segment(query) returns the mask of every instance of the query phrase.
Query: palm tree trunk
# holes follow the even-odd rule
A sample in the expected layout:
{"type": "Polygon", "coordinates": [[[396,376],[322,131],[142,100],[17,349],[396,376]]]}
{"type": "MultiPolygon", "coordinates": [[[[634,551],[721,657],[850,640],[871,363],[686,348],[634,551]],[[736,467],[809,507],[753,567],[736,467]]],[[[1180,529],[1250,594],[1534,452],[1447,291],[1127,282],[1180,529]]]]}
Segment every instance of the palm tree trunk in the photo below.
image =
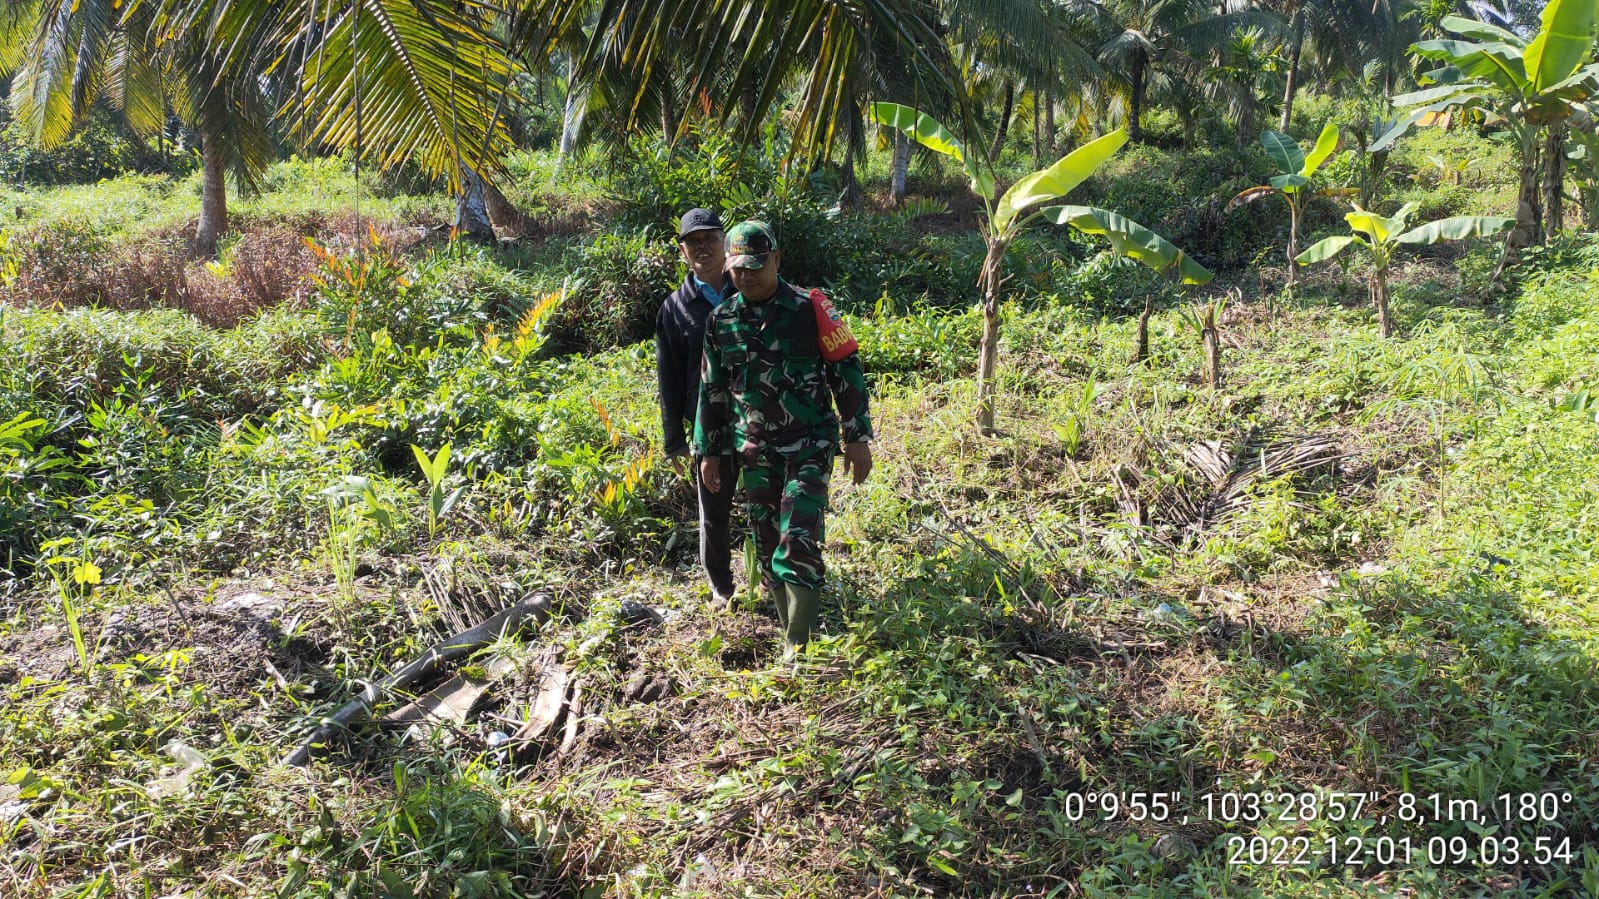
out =
{"type": "Polygon", "coordinates": [[[1565,150],[1566,124],[1561,122],[1549,126],[1544,155],[1543,206],[1545,225],[1543,230],[1546,237],[1552,237],[1563,228],[1563,189],[1566,169],[1565,150]]]}
{"type": "Polygon", "coordinates": [[[993,142],[989,154],[989,160],[997,159],[1006,139],[1012,113],[1014,107],[1015,91],[1014,81],[1007,80],[1005,86],[1004,102],[993,142]]]}
{"type": "Polygon", "coordinates": [[[476,171],[466,168],[463,174],[462,190],[457,199],[455,218],[453,225],[455,234],[478,243],[494,243],[495,235],[487,208],[484,183],[481,177],[476,171]]]}
{"type": "Polygon", "coordinates": [[[496,185],[488,181],[483,181],[485,207],[491,224],[500,231],[518,234],[525,232],[530,224],[528,217],[507,198],[496,185]]]}
{"type": "Polygon", "coordinates": [[[840,204],[843,208],[854,210],[860,209],[861,193],[856,173],[855,155],[855,141],[848,137],[844,160],[842,164],[844,181],[840,204]]]}
{"type": "Polygon", "coordinates": [[[907,185],[908,167],[911,155],[911,146],[909,137],[897,129],[895,132],[891,176],[891,197],[896,206],[903,204],[907,185]]]}
{"type": "Polygon", "coordinates": [[[201,150],[203,171],[202,182],[202,205],[195,238],[194,249],[199,255],[212,256],[216,255],[220,237],[227,227],[226,188],[224,156],[218,142],[211,134],[201,131],[201,150]]]}
{"type": "Polygon", "coordinates": [[[1043,100],[1045,107],[1045,121],[1044,125],[1046,140],[1046,150],[1049,157],[1054,158],[1058,149],[1055,102],[1053,96],[1046,94],[1043,100]]]}
{"type": "Polygon", "coordinates": [[[1140,48],[1134,54],[1131,76],[1131,92],[1128,137],[1131,142],[1138,142],[1142,140],[1141,117],[1145,87],[1145,71],[1147,60],[1144,50],[1140,48]]]}
{"type": "Polygon", "coordinates": [[[995,422],[994,380],[997,363],[997,346],[999,338],[999,310],[1002,275],[1002,264],[1006,243],[990,236],[979,285],[984,290],[983,313],[983,330],[981,339],[977,378],[978,402],[977,427],[980,434],[990,436],[996,433],[995,422]]]}
{"type": "Polygon", "coordinates": [[[1279,131],[1287,133],[1290,123],[1293,103],[1298,84],[1298,74],[1304,36],[1304,18],[1302,13],[1296,13],[1290,38],[1289,59],[1279,131]]]}
{"type": "Polygon", "coordinates": [[[1033,95],[1034,103],[1032,119],[1032,145],[1033,167],[1036,171],[1042,164],[1041,127],[1041,119],[1039,105],[1040,97],[1036,90],[1033,95]]]}

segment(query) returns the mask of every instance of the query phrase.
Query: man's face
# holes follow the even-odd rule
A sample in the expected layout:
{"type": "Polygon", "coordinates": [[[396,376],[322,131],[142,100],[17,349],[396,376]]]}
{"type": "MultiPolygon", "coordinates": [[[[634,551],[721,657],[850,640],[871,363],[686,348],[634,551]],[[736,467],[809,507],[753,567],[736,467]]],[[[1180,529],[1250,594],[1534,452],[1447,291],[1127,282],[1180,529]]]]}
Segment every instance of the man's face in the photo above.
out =
{"type": "Polygon", "coordinates": [[[693,232],[681,238],[679,242],[683,258],[700,281],[714,285],[721,285],[725,261],[725,239],[724,232],[718,229],[707,229],[693,232]]]}
{"type": "Polygon", "coordinates": [[[780,261],[780,251],[772,251],[767,255],[763,266],[759,269],[731,268],[730,272],[734,286],[744,297],[746,301],[756,303],[763,302],[775,295],[779,282],[778,270],[780,261]]]}

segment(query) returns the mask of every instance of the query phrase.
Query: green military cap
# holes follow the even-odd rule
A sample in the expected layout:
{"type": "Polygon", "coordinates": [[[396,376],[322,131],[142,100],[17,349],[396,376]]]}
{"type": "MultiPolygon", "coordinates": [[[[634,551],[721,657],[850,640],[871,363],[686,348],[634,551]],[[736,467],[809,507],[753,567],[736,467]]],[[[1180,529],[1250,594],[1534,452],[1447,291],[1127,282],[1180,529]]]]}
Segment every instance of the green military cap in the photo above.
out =
{"type": "Polygon", "coordinates": [[[758,220],[749,220],[740,223],[727,232],[726,254],[728,258],[728,265],[733,268],[756,269],[762,268],[769,253],[779,248],[777,240],[770,226],[758,220]]]}

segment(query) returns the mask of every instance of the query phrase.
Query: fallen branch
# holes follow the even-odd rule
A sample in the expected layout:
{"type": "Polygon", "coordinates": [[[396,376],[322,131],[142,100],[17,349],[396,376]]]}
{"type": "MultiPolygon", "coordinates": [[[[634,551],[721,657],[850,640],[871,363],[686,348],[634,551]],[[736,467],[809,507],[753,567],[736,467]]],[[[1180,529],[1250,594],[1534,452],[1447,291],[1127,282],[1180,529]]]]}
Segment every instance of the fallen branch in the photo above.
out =
{"type": "Polygon", "coordinates": [[[505,635],[517,632],[531,619],[541,623],[550,617],[550,597],[546,594],[537,594],[501,611],[480,624],[442,642],[385,679],[367,685],[357,697],[338,710],[293,752],[283,759],[282,766],[303,766],[309,762],[316,747],[325,744],[337,732],[350,730],[351,725],[368,716],[373,706],[393,691],[405,689],[431,676],[447,665],[464,658],[505,635]]]}

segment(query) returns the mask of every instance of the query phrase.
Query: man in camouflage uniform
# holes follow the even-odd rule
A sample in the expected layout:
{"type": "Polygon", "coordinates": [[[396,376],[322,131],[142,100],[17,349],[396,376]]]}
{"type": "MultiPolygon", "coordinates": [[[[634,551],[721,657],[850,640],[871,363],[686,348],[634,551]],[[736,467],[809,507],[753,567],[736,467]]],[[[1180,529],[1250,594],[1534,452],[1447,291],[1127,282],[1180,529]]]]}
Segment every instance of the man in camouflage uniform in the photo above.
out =
{"type": "Polygon", "coordinates": [[[845,470],[858,485],[870,474],[872,429],[864,380],[858,352],[833,363],[821,355],[817,324],[808,296],[778,277],[781,255],[773,231],[762,222],[746,221],[727,232],[727,259],[737,294],[715,309],[707,326],[694,437],[695,454],[703,460],[700,478],[710,492],[734,487],[721,484],[721,468],[711,461],[729,452],[739,457],[749,516],[757,540],[764,579],[773,594],[787,643],[787,657],[806,642],[817,617],[825,570],[821,553],[832,463],[842,438],[845,470]]]}

